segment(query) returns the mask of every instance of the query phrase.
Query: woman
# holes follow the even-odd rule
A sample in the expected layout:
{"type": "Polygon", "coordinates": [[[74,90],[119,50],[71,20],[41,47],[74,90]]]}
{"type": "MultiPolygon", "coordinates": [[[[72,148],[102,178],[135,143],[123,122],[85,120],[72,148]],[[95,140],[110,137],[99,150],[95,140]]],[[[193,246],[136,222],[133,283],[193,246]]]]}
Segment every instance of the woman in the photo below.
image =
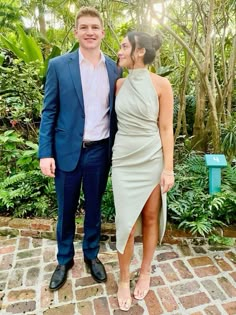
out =
{"type": "Polygon", "coordinates": [[[142,226],[143,244],[143,257],[138,280],[134,292],[134,297],[139,300],[144,299],[149,290],[150,282],[150,269],[153,256],[157,243],[161,241],[165,231],[166,219],[166,192],[174,185],[173,160],[173,96],[171,86],[168,80],[148,71],[147,65],[153,62],[157,51],[161,45],[161,41],[157,35],[153,37],[143,32],[130,32],[123,40],[118,54],[119,66],[128,68],[129,74],[126,78],[118,79],[116,87],[116,110],[118,122],[118,129],[113,147],[112,172],[113,189],[116,212],[116,229],[117,247],[120,270],[120,277],[118,287],[118,302],[121,310],[128,311],[132,302],[130,290],[130,273],[129,269],[134,247],[134,235],[140,232],[137,227],[142,226]]]}

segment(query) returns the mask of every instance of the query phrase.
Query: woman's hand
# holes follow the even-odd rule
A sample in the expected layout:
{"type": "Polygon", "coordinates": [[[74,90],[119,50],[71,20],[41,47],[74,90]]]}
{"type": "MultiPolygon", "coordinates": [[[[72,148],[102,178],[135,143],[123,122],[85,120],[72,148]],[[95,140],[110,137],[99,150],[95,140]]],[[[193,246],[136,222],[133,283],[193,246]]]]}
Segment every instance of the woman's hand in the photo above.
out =
{"type": "Polygon", "coordinates": [[[160,184],[162,189],[162,193],[165,193],[169,191],[174,185],[174,173],[173,171],[163,170],[161,176],[160,184]]]}

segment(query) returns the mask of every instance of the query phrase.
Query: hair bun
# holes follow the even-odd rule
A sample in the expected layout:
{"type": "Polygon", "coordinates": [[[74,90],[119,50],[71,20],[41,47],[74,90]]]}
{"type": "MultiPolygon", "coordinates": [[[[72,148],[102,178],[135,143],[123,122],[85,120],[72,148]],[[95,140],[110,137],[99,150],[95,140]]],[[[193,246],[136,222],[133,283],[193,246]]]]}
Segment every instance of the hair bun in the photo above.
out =
{"type": "Polygon", "coordinates": [[[162,43],[161,37],[157,34],[153,36],[152,37],[152,45],[155,50],[157,50],[161,47],[162,43]]]}

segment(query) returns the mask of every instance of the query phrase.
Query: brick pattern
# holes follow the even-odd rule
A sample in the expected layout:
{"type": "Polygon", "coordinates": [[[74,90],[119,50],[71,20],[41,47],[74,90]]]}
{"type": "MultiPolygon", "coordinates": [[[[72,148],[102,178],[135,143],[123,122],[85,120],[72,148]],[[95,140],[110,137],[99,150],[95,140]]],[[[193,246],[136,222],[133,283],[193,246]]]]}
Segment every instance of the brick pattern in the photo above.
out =
{"type": "MultiPolygon", "coordinates": [[[[0,236],[6,236],[11,235],[12,237],[21,236],[37,238],[44,238],[54,240],[56,239],[56,221],[53,219],[42,219],[38,218],[32,219],[26,219],[3,217],[0,216],[0,236]]],[[[183,251],[188,251],[189,247],[182,243],[187,239],[192,239],[192,233],[181,230],[167,222],[167,227],[163,242],[169,244],[178,244],[183,251]]],[[[102,230],[101,241],[108,241],[115,242],[115,228],[113,223],[102,223],[102,230]]],[[[236,238],[236,226],[224,227],[226,228],[221,229],[221,236],[236,238]]],[[[80,240],[82,239],[83,231],[83,224],[79,222],[76,226],[76,230],[75,239],[80,240]]],[[[204,250],[202,247],[196,246],[194,250],[199,251],[204,254],[204,250]]],[[[141,242],[142,238],[138,236],[135,238],[136,242],[141,242]]],[[[189,256],[190,252],[185,252],[185,256],[189,256]]],[[[170,255],[176,255],[176,253],[170,253],[170,255]]],[[[165,258],[168,259],[168,254],[165,258]]]]}
{"type": "MultiPolygon", "coordinates": [[[[23,242],[26,242],[27,237],[40,238],[44,238],[54,240],[56,239],[56,221],[52,219],[49,220],[36,218],[37,219],[28,219],[10,218],[0,217],[0,236],[9,236],[13,237],[20,236],[22,237],[21,243],[22,241],[21,247],[28,246],[23,242]]],[[[106,223],[102,225],[102,233],[103,231],[102,239],[106,241],[111,240],[115,233],[114,224],[110,223],[106,223]]],[[[82,240],[83,227],[82,223],[77,223],[76,230],[75,239],[82,240]]],[[[13,248],[7,248],[3,250],[9,251],[14,250],[13,248]]]]}
{"type": "MultiPolygon", "coordinates": [[[[64,286],[58,291],[50,293],[48,286],[52,273],[57,263],[56,258],[57,247],[55,241],[48,239],[36,239],[19,233],[19,237],[5,236],[0,236],[0,314],[5,315],[16,314],[39,315],[121,315],[125,313],[119,310],[116,296],[118,275],[119,270],[116,251],[113,244],[109,238],[104,238],[99,257],[105,265],[108,275],[108,280],[106,284],[97,284],[86,271],[83,261],[81,241],[75,241],[75,264],[68,274],[68,279],[64,286]]],[[[165,244],[157,248],[152,262],[151,281],[151,288],[144,301],[138,301],[133,298],[132,305],[128,315],[222,315],[236,315],[236,248],[223,248],[210,250],[207,244],[200,243],[196,245],[192,240],[186,241],[182,244],[165,244]]],[[[133,292],[142,256],[142,245],[136,243],[131,266],[131,287],[133,292]]],[[[44,220],[34,226],[50,233],[44,220]]],[[[23,221],[22,225],[24,232],[27,224],[33,229],[32,223],[23,221]]],[[[17,222],[13,222],[10,226],[15,226],[17,222]]],[[[107,231],[112,231],[106,226],[107,231]]]]}

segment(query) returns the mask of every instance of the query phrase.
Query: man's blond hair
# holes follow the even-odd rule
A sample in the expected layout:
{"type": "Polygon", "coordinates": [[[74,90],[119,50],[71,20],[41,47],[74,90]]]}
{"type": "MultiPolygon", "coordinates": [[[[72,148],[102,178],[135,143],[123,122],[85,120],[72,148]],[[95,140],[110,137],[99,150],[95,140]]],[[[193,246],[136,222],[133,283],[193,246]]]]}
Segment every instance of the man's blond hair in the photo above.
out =
{"type": "Polygon", "coordinates": [[[87,16],[94,17],[98,18],[101,23],[102,28],[103,26],[103,21],[101,16],[98,10],[93,7],[81,7],[76,16],[75,23],[75,28],[79,27],[78,26],[78,20],[82,17],[87,16]]]}

